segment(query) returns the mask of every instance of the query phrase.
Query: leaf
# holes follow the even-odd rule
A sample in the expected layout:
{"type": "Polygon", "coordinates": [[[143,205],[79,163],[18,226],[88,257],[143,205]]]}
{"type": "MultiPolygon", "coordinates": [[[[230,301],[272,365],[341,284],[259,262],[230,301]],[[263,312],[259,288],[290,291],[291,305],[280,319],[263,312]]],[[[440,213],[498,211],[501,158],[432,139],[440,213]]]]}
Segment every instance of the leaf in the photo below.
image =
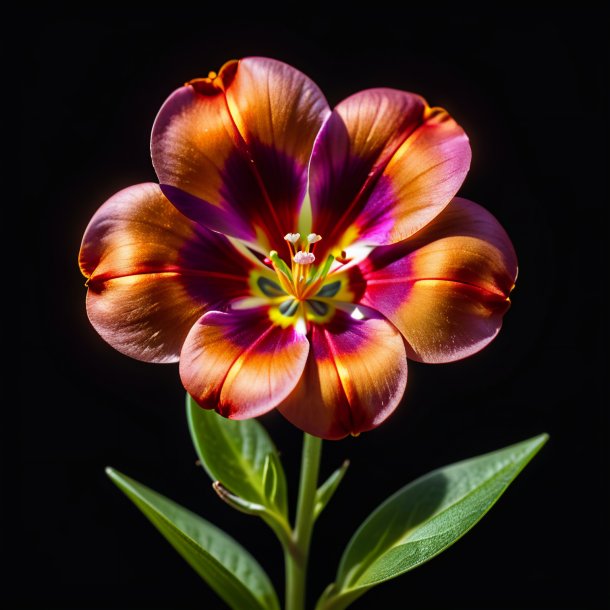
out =
{"type": "MultiPolygon", "coordinates": [[[[271,456],[271,454],[268,454],[265,459],[263,470],[263,487],[265,496],[273,505],[277,496],[279,485],[279,480],[278,465],[271,456]]],[[[281,470],[281,465],[279,467],[281,470]]]]}
{"type": "Polygon", "coordinates": [[[192,439],[199,457],[206,471],[212,479],[220,481],[225,488],[248,502],[262,505],[287,520],[287,489],[285,475],[276,448],[263,426],[254,419],[237,421],[224,418],[212,410],[202,409],[187,393],[187,415],[192,439]]]}
{"type": "Polygon", "coordinates": [[[536,437],[491,453],[460,462],[434,471],[405,486],[379,506],[365,521],[350,540],[339,565],[336,582],[325,591],[317,606],[318,610],[341,610],[372,587],[402,574],[422,564],[452,545],[481,519],[548,439],[546,433],[536,437]]]}
{"type": "Polygon", "coordinates": [[[319,515],[323,510],[331,499],[343,478],[350,464],[349,460],[345,460],[341,466],[331,474],[329,478],[317,489],[316,493],[314,509],[314,519],[317,519],[319,515]]]}
{"type": "Polygon", "coordinates": [[[236,541],[221,530],[202,518],[114,469],[108,468],[106,472],[110,478],[134,503],[170,543],[196,571],[230,607],[236,610],[248,609],[257,610],[279,610],[279,602],[269,578],[257,561],[236,541]]]}

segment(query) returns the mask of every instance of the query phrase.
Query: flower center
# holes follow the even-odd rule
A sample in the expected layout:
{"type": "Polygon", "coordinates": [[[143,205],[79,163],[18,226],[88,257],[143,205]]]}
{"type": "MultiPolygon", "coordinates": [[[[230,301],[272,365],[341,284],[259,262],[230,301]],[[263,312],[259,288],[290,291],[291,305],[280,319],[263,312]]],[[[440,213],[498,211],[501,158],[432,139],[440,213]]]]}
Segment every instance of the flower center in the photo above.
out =
{"type": "Polygon", "coordinates": [[[321,264],[316,264],[316,257],[313,251],[316,243],[323,239],[318,235],[313,233],[304,238],[298,233],[289,233],[284,237],[289,247],[291,260],[289,266],[275,250],[269,253],[268,260],[276,274],[277,282],[263,276],[258,277],[257,288],[271,301],[270,316],[276,322],[284,326],[309,321],[322,323],[330,319],[334,312],[334,306],[330,301],[338,294],[342,287],[342,280],[333,277],[331,282],[326,280],[335,259],[334,255],[328,255],[321,264]]]}
{"type": "Polygon", "coordinates": [[[269,258],[278,278],[280,284],[287,294],[291,295],[292,299],[298,302],[304,302],[310,297],[317,294],[330,270],[334,257],[330,254],[321,266],[315,266],[316,257],[313,252],[314,245],[321,240],[321,236],[313,233],[302,239],[299,233],[288,233],[284,238],[288,244],[291,256],[291,263],[290,267],[281,259],[277,251],[270,251],[269,258]]]}

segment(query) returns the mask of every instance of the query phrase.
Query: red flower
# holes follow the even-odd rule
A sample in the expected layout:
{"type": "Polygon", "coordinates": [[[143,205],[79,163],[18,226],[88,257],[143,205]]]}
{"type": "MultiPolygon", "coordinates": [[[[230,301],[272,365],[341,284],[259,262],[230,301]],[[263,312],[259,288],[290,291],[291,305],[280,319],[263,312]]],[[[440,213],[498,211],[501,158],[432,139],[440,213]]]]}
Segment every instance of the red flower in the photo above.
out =
{"type": "Polygon", "coordinates": [[[87,310],[92,323],[103,338],[122,353],[147,362],[179,362],[183,384],[200,405],[235,419],[255,417],[277,407],[290,421],[310,434],[333,439],[375,428],[395,410],[406,388],[407,357],[424,362],[448,362],[469,356],[487,345],[498,333],[518,270],[511,242],[497,221],[480,206],[455,196],[469,168],[471,154],[466,134],[443,109],[429,107],[419,95],[378,88],[354,94],[331,111],[316,84],[292,67],[270,59],[248,58],[225,64],[219,73],[195,80],[174,92],[161,108],[152,131],[152,160],[161,184],[142,184],[120,191],[98,210],[86,231],[80,255],[81,268],[88,280],[87,310]]]}

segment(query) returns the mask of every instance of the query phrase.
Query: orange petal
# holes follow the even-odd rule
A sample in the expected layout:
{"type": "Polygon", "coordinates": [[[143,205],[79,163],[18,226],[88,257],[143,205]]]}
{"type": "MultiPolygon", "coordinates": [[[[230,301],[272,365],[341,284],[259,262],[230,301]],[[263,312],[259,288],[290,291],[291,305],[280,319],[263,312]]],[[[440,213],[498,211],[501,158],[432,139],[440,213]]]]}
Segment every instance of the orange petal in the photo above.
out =
{"type": "Polygon", "coordinates": [[[308,433],[326,439],[340,439],[349,434],[356,434],[379,426],[396,408],[403,396],[407,379],[407,365],[404,342],[399,332],[378,314],[361,307],[357,313],[366,312],[365,318],[352,317],[339,309],[331,322],[325,325],[313,325],[311,332],[311,347],[303,376],[293,392],[277,408],[293,424],[308,433]]]}
{"type": "Polygon", "coordinates": [[[307,185],[307,170],[314,141],[324,121],[330,113],[326,99],[315,83],[299,71],[284,63],[269,58],[251,57],[240,61],[236,77],[226,91],[227,102],[239,133],[245,143],[262,182],[275,209],[282,232],[280,237],[297,229],[295,222],[295,211],[298,215],[307,185]]]}
{"type": "Polygon", "coordinates": [[[302,374],[309,348],[308,340],[291,326],[284,329],[271,323],[266,307],[246,310],[237,310],[225,313],[215,311],[206,313],[193,328],[186,339],[180,360],[180,374],[185,388],[202,407],[215,409],[222,415],[235,419],[244,419],[259,416],[273,408],[292,391],[302,374]]]}
{"type": "Polygon", "coordinates": [[[160,363],[177,362],[185,339],[191,327],[205,309],[205,304],[196,300],[189,289],[188,281],[177,273],[150,273],[106,280],[89,288],[87,295],[87,312],[91,323],[104,340],[121,353],[141,361],[160,363]]]}
{"type": "Polygon", "coordinates": [[[322,129],[314,147],[310,172],[310,191],[313,214],[313,229],[324,236],[326,243],[336,244],[339,250],[356,241],[374,245],[394,243],[413,234],[438,214],[460,188],[470,164],[470,149],[466,134],[444,110],[429,107],[421,97],[410,93],[388,89],[374,89],[355,94],[338,105],[322,129]]]}
{"type": "Polygon", "coordinates": [[[397,326],[407,340],[407,354],[409,358],[424,362],[437,363],[453,361],[472,355],[487,345],[499,332],[504,314],[510,306],[509,295],[517,276],[517,261],[510,239],[494,217],[478,205],[457,197],[437,218],[414,236],[397,245],[377,248],[360,266],[366,286],[362,302],[380,311],[397,326]]]}
{"type": "Polygon", "coordinates": [[[94,215],[84,235],[79,260],[82,272],[88,279],[87,311],[92,324],[104,339],[121,352],[141,360],[156,362],[176,362],[187,333],[209,304],[248,294],[248,275],[252,265],[223,237],[200,227],[185,217],[165,198],[156,184],[143,184],[130,187],[111,197],[94,215]]]}
{"type": "Polygon", "coordinates": [[[317,86],[303,74],[284,63],[264,58],[248,58],[225,65],[213,82],[197,80],[175,92],[163,105],[153,127],[152,148],[153,163],[166,194],[181,211],[204,226],[247,241],[266,253],[273,247],[281,252],[287,247],[282,236],[297,229],[298,215],[307,185],[307,166],[314,139],[329,111],[326,101],[317,86]]]}

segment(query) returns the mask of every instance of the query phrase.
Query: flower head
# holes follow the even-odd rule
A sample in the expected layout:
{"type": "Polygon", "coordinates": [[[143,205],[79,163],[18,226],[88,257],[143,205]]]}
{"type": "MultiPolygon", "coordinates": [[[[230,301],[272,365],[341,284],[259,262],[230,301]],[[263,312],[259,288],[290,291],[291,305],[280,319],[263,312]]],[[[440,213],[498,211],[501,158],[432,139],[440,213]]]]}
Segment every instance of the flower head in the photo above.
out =
{"type": "Polygon", "coordinates": [[[331,112],[321,92],[309,78],[286,64],[266,58],[249,58],[226,63],[219,72],[187,83],[168,98],[157,116],[152,133],[152,160],[161,184],[138,184],[116,194],[97,211],[85,232],[80,257],[81,270],[88,279],[87,309],[91,322],[103,338],[121,352],[147,362],[179,362],[183,385],[201,406],[235,419],[255,417],[277,407],[296,426],[314,435],[333,439],[375,428],[395,410],[406,388],[407,358],[434,363],[458,360],[481,350],[498,334],[518,269],[510,239],[492,215],[476,204],[455,196],[469,168],[471,154],[466,134],[443,109],[429,107],[421,96],[390,89],[371,89],[348,97],[331,112]]]}

